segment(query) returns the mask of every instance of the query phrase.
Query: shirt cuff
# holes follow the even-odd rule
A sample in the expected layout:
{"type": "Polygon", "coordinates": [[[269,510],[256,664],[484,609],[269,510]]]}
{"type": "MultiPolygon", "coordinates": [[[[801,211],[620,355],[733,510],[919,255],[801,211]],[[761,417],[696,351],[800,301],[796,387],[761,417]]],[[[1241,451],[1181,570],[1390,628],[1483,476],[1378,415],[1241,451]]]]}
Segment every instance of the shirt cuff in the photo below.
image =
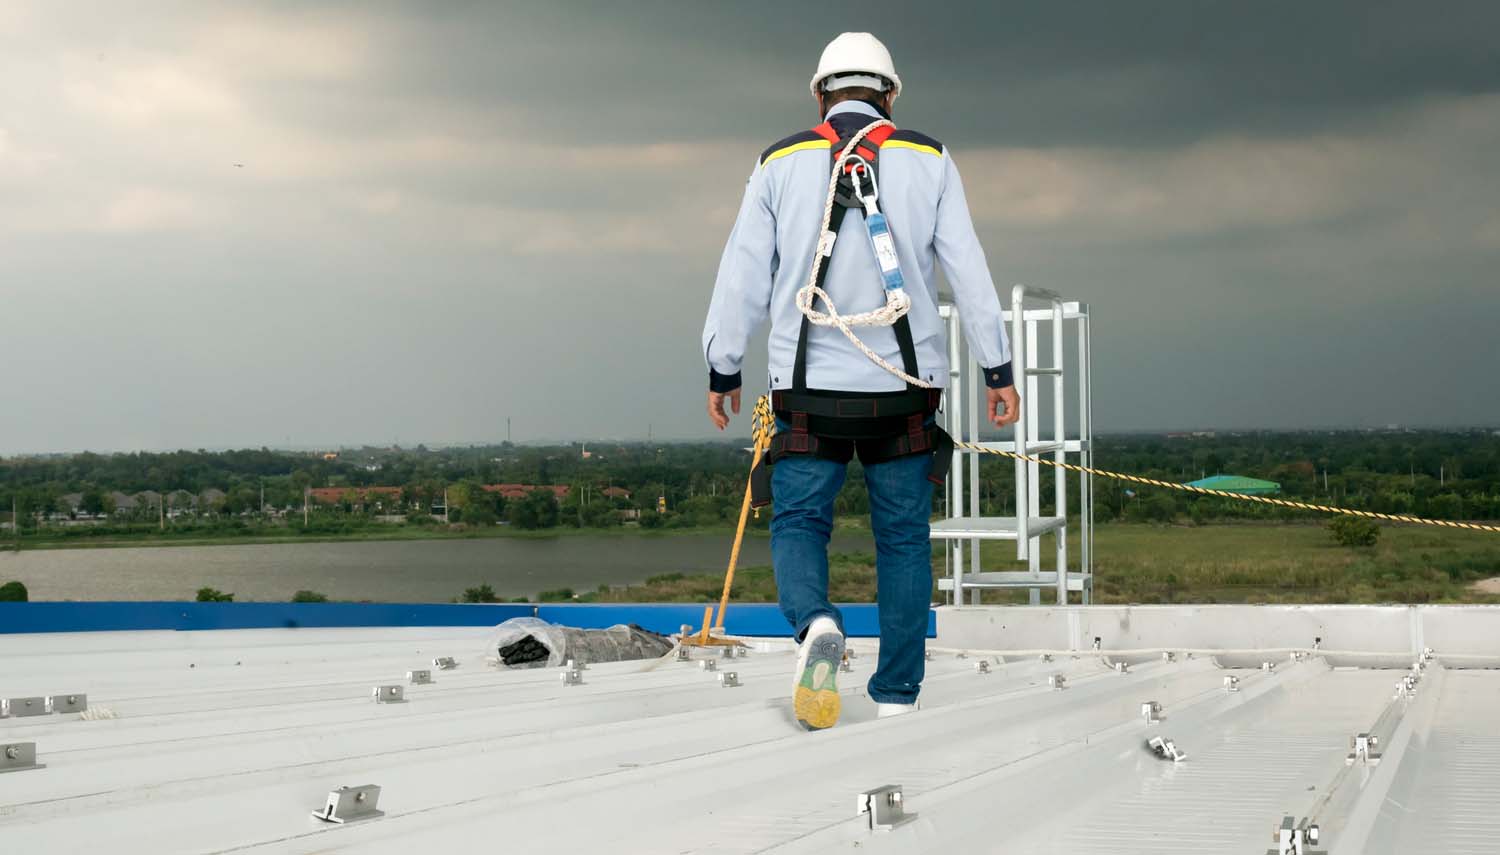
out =
{"type": "MultiPolygon", "coordinates": [[[[741,372],[736,372],[731,375],[720,374],[710,367],[709,376],[709,391],[722,394],[731,392],[740,388],[742,384],[741,372]]],[[[1009,366],[1007,365],[1007,375],[1009,366]]]]}
{"type": "Polygon", "coordinates": [[[1008,387],[1013,385],[1012,363],[1007,362],[999,366],[984,369],[985,382],[988,387],[996,389],[1008,387]]]}

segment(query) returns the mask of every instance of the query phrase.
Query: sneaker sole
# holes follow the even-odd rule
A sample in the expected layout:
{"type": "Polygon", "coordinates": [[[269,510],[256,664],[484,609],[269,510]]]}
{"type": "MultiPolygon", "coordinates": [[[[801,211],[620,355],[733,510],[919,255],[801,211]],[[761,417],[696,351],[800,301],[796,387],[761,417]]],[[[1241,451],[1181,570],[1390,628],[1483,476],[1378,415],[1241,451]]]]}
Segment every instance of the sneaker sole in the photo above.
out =
{"type": "Polygon", "coordinates": [[[832,727],[837,723],[841,710],[841,700],[836,683],[838,667],[843,657],[845,645],[842,637],[831,632],[811,640],[808,659],[794,692],[793,702],[796,719],[806,730],[818,730],[832,727]]]}

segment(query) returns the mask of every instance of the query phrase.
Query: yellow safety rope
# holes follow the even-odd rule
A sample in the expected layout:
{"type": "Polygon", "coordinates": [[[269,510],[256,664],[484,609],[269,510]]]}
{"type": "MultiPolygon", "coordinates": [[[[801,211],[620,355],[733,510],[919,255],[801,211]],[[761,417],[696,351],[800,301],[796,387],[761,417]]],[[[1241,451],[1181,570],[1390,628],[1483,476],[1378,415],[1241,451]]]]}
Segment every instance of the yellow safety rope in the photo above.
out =
{"type": "MultiPolygon", "coordinates": [[[[1002,450],[989,448],[974,443],[954,441],[954,448],[1014,459],[1102,477],[1114,480],[1204,495],[1289,508],[1397,522],[1487,532],[1500,533],[1500,526],[1424,518],[1406,515],[1390,514],[1216,490],[1089,467],[1002,450]]],[[[750,510],[751,486],[747,484],[716,618],[712,622],[713,628],[722,629],[745,530],[750,510]]],[[[769,396],[762,395],[757,401],[752,414],[753,459],[751,469],[753,473],[775,432],[775,424],[769,396]]],[[[709,607],[705,607],[705,617],[697,643],[709,644],[709,607]]]]}
{"type": "Polygon", "coordinates": [[[1075,472],[1086,473],[1114,480],[1199,494],[1289,508],[1407,523],[1480,531],[1500,533],[1500,526],[1425,518],[1322,505],[1216,490],[1104,470],[1002,450],[988,448],[972,443],[954,441],[955,448],[1051,466],[1075,472]]]}

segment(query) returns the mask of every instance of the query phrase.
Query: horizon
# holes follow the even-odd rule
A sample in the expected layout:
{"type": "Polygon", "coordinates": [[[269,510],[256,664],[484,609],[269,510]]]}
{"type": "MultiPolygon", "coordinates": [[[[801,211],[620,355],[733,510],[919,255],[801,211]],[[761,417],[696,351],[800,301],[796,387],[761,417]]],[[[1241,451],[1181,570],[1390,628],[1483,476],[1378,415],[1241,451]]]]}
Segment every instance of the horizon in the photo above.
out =
{"type": "MultiPolygon", "coordinates": [[[[747,438],[726,433],[700,437],[622,438],[601,437],[479,441],[419,441],[415,443],[352,443],[290,446],[269,444],[164,448],[114,449],[93,448],[55,451],[24,451],[0,453],[0,462],[15,460],[84,455],[115,456],[142,454],[205,453],[210,454],[251,451],[294,454],[371,451],[416,451],[419,447],[431,451],[473,448],[500,448],[508,444],[520,448],[558,448],[596,443],[630,446],[659,445],[740,444],[747,438]]],[[[1283,428],[1239,427],[1150,428],[1094,432],[1094,438],[1155,436],[1195,439],[1191,434],[1214,433],[1246,435],[1377,433],[1500,434],[1500,423],[1468,425],[1423,425],[1407,424],[1372,426],[1316,426],[1283,428]]]]}

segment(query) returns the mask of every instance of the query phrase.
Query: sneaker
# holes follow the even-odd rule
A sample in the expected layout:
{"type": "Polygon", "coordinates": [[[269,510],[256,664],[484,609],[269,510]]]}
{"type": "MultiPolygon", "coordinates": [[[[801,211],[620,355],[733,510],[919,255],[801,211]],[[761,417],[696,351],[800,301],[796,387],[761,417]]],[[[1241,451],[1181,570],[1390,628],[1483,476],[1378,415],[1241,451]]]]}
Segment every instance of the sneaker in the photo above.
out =
{"type": "Polygon", "coordinates": [[[891,703],[877,703],[877,718],[885,718],[903,715],[917,711],[920,707],[918,702],[914,702],[909,704],[891,703]]]}
{"type": "Polygon", "coordinates": [[[796,719],[807,731],[830,728],[836,724],[841,710],[841,702],[836,683],[838,668],[845,650],[845,639],[831,618],[819,617],[812,622],[799,649],[797,667],[794,676],[793,706],[796,719]]]}

